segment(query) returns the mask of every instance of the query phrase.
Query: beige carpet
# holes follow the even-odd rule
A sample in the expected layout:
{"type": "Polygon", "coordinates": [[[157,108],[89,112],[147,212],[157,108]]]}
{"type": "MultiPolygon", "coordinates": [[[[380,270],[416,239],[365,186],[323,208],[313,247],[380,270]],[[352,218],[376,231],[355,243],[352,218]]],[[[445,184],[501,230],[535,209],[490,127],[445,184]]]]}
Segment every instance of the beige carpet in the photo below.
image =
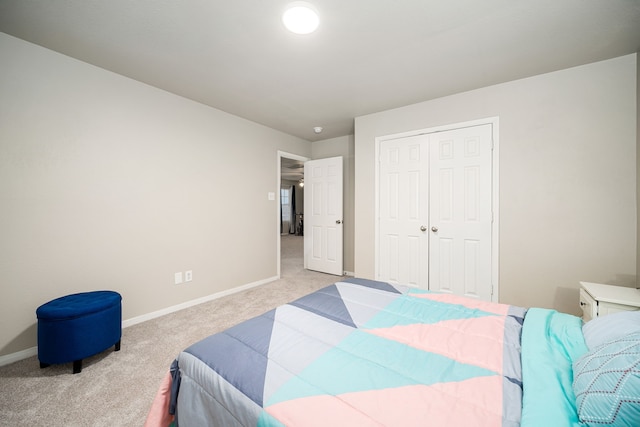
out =
{"type": "Polygon", "coordinates": [[[109,350],[83,361],[83,371],[73,376],[71,364],[56,365],[40,370],[37,358],[33,357],[0,368],[0,426],[142,426],[159,385],[171,362],[181,350],[200,339],[339,280],[340,277],[302,270],[302,237],[282,236],[282,251],[281,279],[274,282],[123,329],[122,348],[118,353],[109,350]]]}

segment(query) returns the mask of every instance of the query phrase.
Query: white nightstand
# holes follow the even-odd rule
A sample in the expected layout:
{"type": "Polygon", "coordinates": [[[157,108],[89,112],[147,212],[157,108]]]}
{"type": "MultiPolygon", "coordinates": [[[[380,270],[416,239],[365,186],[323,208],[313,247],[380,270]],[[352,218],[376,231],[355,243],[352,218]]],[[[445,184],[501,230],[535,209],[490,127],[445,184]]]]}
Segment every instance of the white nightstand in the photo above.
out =
{"type": "Polygon", "coordinates": [[[583,314],[583,321],[586,322],[593,318],[622,311],[629,311],[640,310],[640,290],[633,288],[616,286],[585,282],[580,282],[580,303],[583,314]]]}

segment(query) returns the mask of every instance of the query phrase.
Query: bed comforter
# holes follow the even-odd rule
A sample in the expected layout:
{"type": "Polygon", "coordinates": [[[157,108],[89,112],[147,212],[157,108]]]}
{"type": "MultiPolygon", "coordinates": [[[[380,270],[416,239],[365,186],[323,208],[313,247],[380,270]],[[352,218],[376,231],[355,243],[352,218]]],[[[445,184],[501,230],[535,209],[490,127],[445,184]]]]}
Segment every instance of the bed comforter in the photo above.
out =
{"type": "Polygon", "coordinates": [[[515,426],[521,423],[523,386],[521,355],[521,336],[526,310],[522,308],[367,280],[351,279],[332,285],[198,342],[181,353],[174,363],[171,402],[178,426],[410,426],[414,425],[469,426],[515,426]]]}

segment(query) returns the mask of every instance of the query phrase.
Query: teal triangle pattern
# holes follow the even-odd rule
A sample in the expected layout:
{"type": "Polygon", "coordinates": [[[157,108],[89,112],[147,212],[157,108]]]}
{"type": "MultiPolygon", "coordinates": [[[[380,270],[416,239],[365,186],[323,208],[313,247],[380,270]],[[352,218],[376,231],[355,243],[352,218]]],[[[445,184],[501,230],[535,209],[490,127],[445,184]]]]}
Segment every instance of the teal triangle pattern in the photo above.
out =
{"type": "MultiPolygon", "coordinates": [[[[402,326],[416,324],[431,324],[449,320],[469,319],[490,316],[496,316],[496,314],[477,309],[468,308],[464,306],[455,304],[444,303],[424,298],[416,297],[410,294],[400,296],[389,304],[362,327],[368,329],[389,328],[395,326],[402,326]]],[[[417,292],[412,289],[411,293],[428,293],[428,291],[417,292]]]]}
{"type": "Polygon", "coordinates": [[[475,366],[457,362],[444,356],[419,350],[398,342],[373,335],[357,329],[337,346],[321,356],[295,377],[286,383],[269,398],[265,406],[272,405],[289,400],[320,395],[336,395],[347,393],[399,387],[417,384],[428,385],[443,382],[460,381],[474,377],[498,375],[493,371],[475,366]]]}
{"type": "Polygon", "coordinates": [[[285,425],[275,418],[269,414],[264,410],[262,410],[259,417],[257,422],[257,426],[262,427],[286,427],[285,425]]]}

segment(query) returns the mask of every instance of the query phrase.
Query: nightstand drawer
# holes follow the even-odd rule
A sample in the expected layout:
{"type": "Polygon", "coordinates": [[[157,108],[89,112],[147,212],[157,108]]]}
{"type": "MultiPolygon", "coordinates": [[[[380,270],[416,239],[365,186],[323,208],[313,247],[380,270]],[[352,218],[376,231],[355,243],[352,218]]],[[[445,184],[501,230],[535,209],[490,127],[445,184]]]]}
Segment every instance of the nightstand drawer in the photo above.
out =
{"type": "Polygon", "coordinates": [[[581,288],[580,291],[580,305],[583,313],[582,317],[584,322],[586,322],[598,316],[598,307],[597,303],[585,290],[581,288]]]}
{"type": "Polygon", "coordinates": [[[635,311],[639,308],[626,305],[612,303],[606,302],[598,302],[598,316],[602,316],[619,312],[626,311],[635,311]]]}

